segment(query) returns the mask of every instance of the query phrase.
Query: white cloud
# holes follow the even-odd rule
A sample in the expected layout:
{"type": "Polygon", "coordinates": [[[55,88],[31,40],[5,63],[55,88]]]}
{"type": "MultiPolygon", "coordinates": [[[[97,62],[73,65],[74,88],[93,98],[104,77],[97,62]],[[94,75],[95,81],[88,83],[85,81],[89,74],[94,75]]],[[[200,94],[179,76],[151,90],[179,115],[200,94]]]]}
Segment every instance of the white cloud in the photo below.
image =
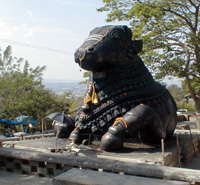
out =
{"type": "Polygon", "coordinates": [[[19,34],[23,33],[22,34],[24,35],[22,36],[26,38],[32,36],[34,32],[33,29],[28,27],[26,23],[25,23],[20,26],[14,26],[12,30],[13,30],[14,34],[18,33],[19,34]]]}
{"type": "Polygon", "coordinates": [[[32,19],[33,15],[32,11],[28,10],[27,13],[32,19]]]}
{"type": "MultiPolygon", "coordinates": [[[[16,41],[25,42],[27,43],[28,41],[29,43],[31,42],[26,39],[32,38],[30,37],[33,35],[34,31],[34,29],[27,26],[27,24],[25,23],[19,26],[14,26],[16,25],[12,26],[8,24],[8,23],[4,21],[0,21],[0,38],[3,39],[11,40],[12,42],[12,40],[16,41]]],[[[8,41],[7,43],[9,43],[8,41]]]]}
{"type": "Polygon", "coordinates": [[[6,37],[10,37],[12,34],[10,29],[6,22],[2,21],[0,21],[0,33],[1,37],[5,38],[6,37]]]}
{"type": "Polygon", "coordinates": [[[33,35],[33,30],[31,28],[24,36],[25,38],[29,37],[33,35]]]}

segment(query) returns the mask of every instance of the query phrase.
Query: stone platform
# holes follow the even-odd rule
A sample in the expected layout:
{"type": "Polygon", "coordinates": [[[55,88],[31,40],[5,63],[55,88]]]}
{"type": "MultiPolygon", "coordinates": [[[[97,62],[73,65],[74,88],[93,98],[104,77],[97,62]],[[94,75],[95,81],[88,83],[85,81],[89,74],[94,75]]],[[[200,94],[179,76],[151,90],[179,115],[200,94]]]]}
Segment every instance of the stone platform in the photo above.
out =
{"type": "Polygon", "coordinates": [[[161,165],[170,166],[182,166],[194,156],[194,153],[199,151],[199,140],[197,135],[193,135],[192,140],[190,134],[178,134],[178,136],[171,137],[173,138],[165,144],[164,153],[164,157],[162,153],[161,146],[153,146],[147,145],[140,143],[136,143],[124,142],[124,148],[119,151],[111,152],[99,151],[98,149],[99,143],[94,141],[93,145],[80,145],[80,148],[77,148],[77,150],[66,150],[66,146],[69,146],[70,141],[66,139],[58,139],[54,137],[47,138],[43,138],[31,140],[15,141],[8,141],[3,143],[3,147],[9,147],[19,149],[23,149],[43,152],[46,153],[51,153],[56,151],[61,154],[65,155],[76,155],[80,156],[85,157],[89,156],[93,158],[100,158],[116,160],[120,161],[147,164],[161,165]],[[177,144],[177,139],[179,140],[177,144]]]}
{"type": "MultiPolygon", "coordinates": [[[[107,177],[108,182],[114,178],[124,181],[124,177],[121,175],[128,175],[128,178],[135,180],[139,180],[136,176],[146,177],[150,179],[155,178],[153,182],[163,183],[166,181],[156,181],[160,179],[167,179],[174,183],[181,184],[173,181],[180,181],[184,184],[196,184],[200,183],[200,169],[192,170],[193,169],[184,168],[199,150],[199,131],[192,130],[192,136],[188,130],[177,129],[173,137],[169,142],[165,143],[164,156],[160,147],[147,145],[140,143],[136,143],[124,142],[124,149],[120,151],[110,152],[106,152],[98,150],[99,143],[95,142],[91,145],[80,145],[80,148],[69,148],[70,141],[66,139],[58,139],[54,137],[19,141],[4,141],[3,146],[0,150],[0,170],[13,172],[17,172],[32,175],[36,174],[42,177],[55,177],[64,172],[85,174],[86,178],[88,174],[93,174],[97,176],[101,177],[103,171],[107,177]],[[83,169],[83,171],[79,171],[79,169],[83,169]],[[183,168],[176,168],[181,166],[183,168]]],[[[146,179],[144,179],[140,179],[142,183],[146,179]]],[[[62,185],[67,183],[62,182],[62,185]]]]}

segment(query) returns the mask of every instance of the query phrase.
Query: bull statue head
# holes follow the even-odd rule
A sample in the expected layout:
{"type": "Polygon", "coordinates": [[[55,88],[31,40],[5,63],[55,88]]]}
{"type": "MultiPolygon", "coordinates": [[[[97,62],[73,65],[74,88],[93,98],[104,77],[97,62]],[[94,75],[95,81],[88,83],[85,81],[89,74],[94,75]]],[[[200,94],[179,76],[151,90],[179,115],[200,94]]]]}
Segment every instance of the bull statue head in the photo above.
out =
{"type": "Polygon", "coordinates": [[[132,40],[132,33],[131,29],[126,26],[104,26],[102,27],[98,27],[92,30],[87,38],[81,46],[76,50],[75,55],[75,62],[79,64],[81,68],[91,71],[96,72],[104,71],[109,68],[117,66],[119,67],[128,63],[131,61],[137,56],[137,53],[141,52],[142,48],[142,40],[132,40]]]}

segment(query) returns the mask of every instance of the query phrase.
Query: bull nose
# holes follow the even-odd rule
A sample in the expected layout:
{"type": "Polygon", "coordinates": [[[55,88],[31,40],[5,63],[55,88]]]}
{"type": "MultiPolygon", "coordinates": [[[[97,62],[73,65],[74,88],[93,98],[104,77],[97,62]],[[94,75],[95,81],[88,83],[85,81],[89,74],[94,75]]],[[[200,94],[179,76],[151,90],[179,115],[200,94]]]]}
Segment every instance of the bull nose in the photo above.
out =
{"type": "Polygon", "coordinates": [[[85,49],[81,48],[78,48],[75,52],[74,54],[75,58],[75,62],[78,63],[80,62],[79,59],[82,58],[85,52],[85,49]]]}
{"type": "Polygon", "coordinates": [[[89,52],[94,51],[94,47],[90,47],[86,50],[89,52]]]}

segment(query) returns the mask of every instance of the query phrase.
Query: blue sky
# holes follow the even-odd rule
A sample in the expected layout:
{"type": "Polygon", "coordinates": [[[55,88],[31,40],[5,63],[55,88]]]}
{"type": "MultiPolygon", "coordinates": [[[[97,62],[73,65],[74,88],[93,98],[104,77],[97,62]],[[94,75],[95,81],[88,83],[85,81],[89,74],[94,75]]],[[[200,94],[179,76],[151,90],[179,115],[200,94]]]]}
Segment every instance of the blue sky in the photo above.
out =
{"type": "Polygon", "coordinates": [[[47,79],[81,80],[84,72],[80,70],[79,66],[74,61],[74,50],[79,47],[92,29],[98,26],[109,24],[124,24],[119,22],[109,23],[105,23],[106,13],[100,13],[95,10],[103,5],[102,0],[0,0],[0,44],[2,51],[9,45],[11,45],[13,50],[13,55],[19,58],[22,57],[30,62],[31,67],[47,65],[47,69],[44,73],[44,78],[47,79]],[[3,42],[2,39],[14,41],[31,45],[35,45],[48,48],[67,52],[69,54],[65,54],[30,48],[3,42]]]}
{"type": "MultiPolygon", "coordinates": [[[[82,43],[92,29],[96,27],[108,24],[117,25],[128,23],[120,22],[109,23],[105,22],[106,17],[106,13],[99,13],[96,9],[103,6],[102,0],[0,0],[0,46],[3,51],[9,45],[11,45],[13,50],[13,56],[19,58],[23,58],[29,61],[31,67],[42,66],[47,66],[47,68],[43,75],[44,79],[50,79],[71,80],[82,81],[84,70],[81,70],[79,66],[74,62],[74,52],[82,43]],[[2,39],[38,46],[67,52],[67,54],[52,52],[45,50],[34,49],[29,47],[24,47],[6,42],[2,42],[2,39]]],[[[168,84],[174,83],[173,80],[167,80],[168,84]]],[[[176,79],[175,83],[177,83],[176,79]]]]}

